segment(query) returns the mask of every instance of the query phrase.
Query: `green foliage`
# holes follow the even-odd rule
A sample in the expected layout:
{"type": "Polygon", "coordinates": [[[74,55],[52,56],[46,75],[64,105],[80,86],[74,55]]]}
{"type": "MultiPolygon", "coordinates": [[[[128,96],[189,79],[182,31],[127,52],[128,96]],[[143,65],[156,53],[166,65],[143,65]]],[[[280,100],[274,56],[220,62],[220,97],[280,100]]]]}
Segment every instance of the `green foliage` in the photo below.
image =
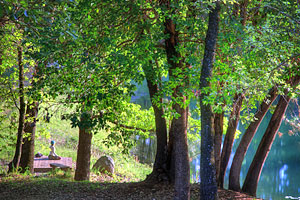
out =
{"type": "Polygon", "coordinates": [[[0,138],[0,158],[4,160],[4,161],[8,161],[12,158],[13,154],[13,150],[15,145],[16,136],[15,134],[17,131],[17,114],[15,109],[9,105],[5,103],[1,102],[3,103],[0,103],[0,108],[4,111],[0,112],[0,131],[1,129],[0,138]]]}

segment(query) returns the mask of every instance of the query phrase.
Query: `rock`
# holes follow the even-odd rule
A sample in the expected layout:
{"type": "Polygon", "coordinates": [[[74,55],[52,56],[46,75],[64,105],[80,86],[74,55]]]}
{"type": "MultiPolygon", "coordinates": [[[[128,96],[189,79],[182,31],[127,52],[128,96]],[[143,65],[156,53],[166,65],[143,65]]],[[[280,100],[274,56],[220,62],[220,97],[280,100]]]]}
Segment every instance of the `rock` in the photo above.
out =
{"type": "Polygon", "coordinates": [[[109,156],[102,156],[102,158],[101,156],[93,166],[93,169],[95,169],[99,171],[101,173],[106,173],[113,174],[114,172],[114,160],[109,156]]]}
{"type": "Polygon", "coordinates": [[[50,163],[50,167],[51,166],[53,170],[57,168],[62,169],[60,170],[67,171],[72,169],[69,167],[69,166],[58,163],[50,163]]]}

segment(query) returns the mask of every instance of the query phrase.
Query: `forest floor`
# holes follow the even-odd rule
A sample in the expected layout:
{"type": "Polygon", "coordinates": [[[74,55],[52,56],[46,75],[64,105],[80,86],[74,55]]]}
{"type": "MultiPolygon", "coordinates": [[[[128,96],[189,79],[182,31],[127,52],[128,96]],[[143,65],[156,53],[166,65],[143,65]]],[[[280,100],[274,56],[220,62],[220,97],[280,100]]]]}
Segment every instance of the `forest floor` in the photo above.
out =
{"type": "MultiPolygon", "coordinates": [[[[54,199],[58,200],[73,199],[92,199],[115,200],[169,200],[173,199],[174,192],[173,187],[166,185],[150,185],[142,182],[130,183],[116,183],[94,182],[77,182],[55,178],[43,177],[27,177],[15,175],[16,176],[0,176],[0,199],[7,200],[5,199],[24,200],[39,200],[54,199]]],[[[240,193],[228,190],[219,189],[218,192],[220,200],[235,199],[251,200],[256,198],[240,193]]],[[[191,200],[199,200],[199,194],[200,188],[199,184],[191,184],[191,200]]]]}

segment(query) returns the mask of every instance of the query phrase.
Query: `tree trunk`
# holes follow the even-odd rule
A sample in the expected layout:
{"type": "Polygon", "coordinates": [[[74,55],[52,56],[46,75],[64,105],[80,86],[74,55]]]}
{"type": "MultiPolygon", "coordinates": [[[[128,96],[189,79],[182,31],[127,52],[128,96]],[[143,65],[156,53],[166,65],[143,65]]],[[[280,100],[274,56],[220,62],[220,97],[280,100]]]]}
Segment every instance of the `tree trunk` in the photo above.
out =
{"type": "MultiPolygon", "coordinates": [[[[158,92],[158,85],[154,83],[155,78],[151,75],[154,74],[154,70],[151,66],[151,70],[145,69],[144,70],[146,77],[148,87],[153,109],[154,109],[155,120],[156,130],[156,136],[157,142],[156,151],[156,155],[155,159],[152,173],[147,177],[146,181],[152,181],[156,182],[166,181],[170,178],[168,178],[167,161],[167,132],[166,121],[164,117],[163,118],[164,112],[162,106],[158,107],[154,102],[154,99],[158,92]]],[[[160,97],[160,103],[162,103],[162,99],[160,97]]]]}
{"type": "Polygon", "coordinates": [[[19,99],[20,103],[19,112],[19,120],[17,138],[15,154],[13,160],[9,163],[9,167],[8,171],[9,173],[13,171],[14,168],[18,169],[21,156],[22,145],[23,135],[24,124],[25,116],[25,108],[24,89],[24,68],[22,58],[22,54],[23,48],[20,46],[18,46],[18,57],[19,77],[19,99]]]}
{"type": "Polygon", "coordinates": [[[223,188],[225,175],[233,145],[235,135],[237,126],[240,118],[240,113],[242,105],[243,99],[244,101],[244,95],[242,94],[238,94],[240,95],[236,95],[231,114],[228,122],[228,126],[225,137],[221,156],[220,171],[218,181],[218,186],[222,188],[223,188]]]}
{"type": "Polygon", "coordinates": [[[229,189],[236,191],[240,191],[240,173],[243,160],[250,144],[259,126],[265,115],[276,98],[278,94],[277,93],[277,87],[273,87],[269,92],[268,96],[265,99],[261,104],[257,112],[255,113],[254,117],[255,121],[251,122],[241,139],[240,143],[238,146],[234,156],[230,171],[229,180],[229,189]]]}
{"type": "Polygon", "coordinates": [[[33,167],[34,161],[34,143],[35,139],[36,121],[37,116],[38,112],[38,102],[36,102],[29,105],[27,105],[26,113],[26,117],[27,119],[25,123],[24,130],[26,137],[23,137],[22,152],[19,165],[21,168],[21,172],[25,172],[27,168],[31,173],[34,173],[34,165],[33,167]]]}
{"type": "Polygon", "coordinates": [[[276,108],[276,109],[269,123],[269,125],[260,143],[253,160],[248,171],[243,187],[243,191],[254,196],[256,195],[256,192],[257,186],[263,165],[271,148],[273,142],[275,138],[277,132],[281,124],[281,122],[287,107],[290,100],[291,99],[287,96],[281,96],[276,108]]]}
{"type": "MultiPolygon", "coordinates": [[[[177,113],[178,113],[182,116],[178,117],[180,118],[174,119],[174,133],[174,149],[173,151],[175,155],[174,162],[175,160],[175,195],[174,200],[182,200],[189,199],[190,197],[190,172],[189,159],[187,139],[187,116],[188,107],[186,108],[183,107],[177,103],[174,107],[177,113]]],[[[185,98],[184,98],[182,103],[185,104],[185,98]]]]}
{"type": "MultiPolygon", "coordinates": [[[[187,200],[190,198],[190,171],[188,150],[187,139],[187,108],[185,108],[185,103],[186,99],[183,93],[183,90],[186,85],[187,79],[184,79],[182,84],[177,86],[174,90],[172,95],[172,99],[176,100],[181,99],[181,102],[175,102],[172,108],[181,116],[173,119],[172,123],[171,132],[174,137],[174,144],[172,154],[172,158],[175,158],[175,194],[174,199],[187,200]]],[[[185,65],[183,63],[183,59],[181,55],[177,50],[179,43],[179,38],[175,23],[170,18],[166,18],[164,23],[165,29],[165,35],[168,37],[165,41],[165,47],[167,56],[167,60],[170,67],[169,70],[169,76],[171,81],[177,81],[178,77],[177,75],[172,73],[175,69],[184,70],[185,65]]],[[[160,2],[172,13],[169,0],[167,0],[160,2]]]]}
{"type": "MultiPolygon", "coordinates": [[[[261,172],[265,161],[271,148],[277,132],[281,124],[285,112],[287,108],[291,98],[287,95],[288,91],[285,92],[286,95],[281,96],[267,128],[261,141],[256,152],[249,169],[245,180],[243,186],[242,191],[251,195],[255,196],[256,194],[257,187],[261,172]]],[[[299,84],[300,78],[299,76],[294,76],[292,79],[291,85],[294,86],[299,84]]]]}
{"type": "MultiPolygon", "coordinates": [[[[200,185],[200,200],[211,200],[218,199],[216,179],[214,145],[214,120],[211,105],[203,103],[206,94],[202,91],[200,96],[201,118],[201,150],[200,173],[201,182],[200,185]]],[[[212,8],[209,14],[209,19],[207,32],[205,42],[205,46],[203,62],[201,73],[200,84],[200,88],[201,92],[204,88],[211,86],[208,79],[212,76],[213,65],[215,53],[217,37],[218,35],[219,20],[220,2],[216,0],[216,6],[212,8]]]]}
{"type": "Polygon", "coordinates": [[[175,182],[175,161],[174,144],[174,127],[175,123],[174,118],[171,122],[171,124],[169,130],[168,146],[167,149],[167,168],[168,172],[169,180],[172,184],[175,182]]]}
{"type": "Polygon", "coordinates": [[[218,179],[220,171],[221,152],[222,139],[223,133],[224,116],[224,112],[220,113],[216,113],[214,119],[214,130],[215,132],[214,145],[216,169],[216,179],[218,179]]]}
{"type": "MultiPolygon", "coordinates": [[[[79,141],[78,145],[77,154],[76,166],[75,175],[74,179],[77,181],[89,180],[90,174],[90,164],[91,150],[92,134],[89,128],[84,126],[79,126],[79,141]]],[[[82,115],[86,117],[81,117],[81,124],[86,124],[89,119],[84,118],[91,115],[82,115]]]]}

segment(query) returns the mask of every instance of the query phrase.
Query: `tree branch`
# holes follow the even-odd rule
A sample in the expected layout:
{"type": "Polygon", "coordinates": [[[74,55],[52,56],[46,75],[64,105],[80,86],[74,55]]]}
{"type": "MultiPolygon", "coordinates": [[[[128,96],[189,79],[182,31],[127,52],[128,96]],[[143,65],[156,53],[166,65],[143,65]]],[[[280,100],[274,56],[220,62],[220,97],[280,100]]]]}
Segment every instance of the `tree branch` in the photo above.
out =
{"type": "Polygon", "coordinates": [[[122,124],[118,123],[120,122],[115,121],[114,123],[113,121],[114,124],[123,128],[130,129],[139,130],[143,132],[153,132],[156,130],[152,129],[148,130],[141,128],[130,126],[122,124]]]}

